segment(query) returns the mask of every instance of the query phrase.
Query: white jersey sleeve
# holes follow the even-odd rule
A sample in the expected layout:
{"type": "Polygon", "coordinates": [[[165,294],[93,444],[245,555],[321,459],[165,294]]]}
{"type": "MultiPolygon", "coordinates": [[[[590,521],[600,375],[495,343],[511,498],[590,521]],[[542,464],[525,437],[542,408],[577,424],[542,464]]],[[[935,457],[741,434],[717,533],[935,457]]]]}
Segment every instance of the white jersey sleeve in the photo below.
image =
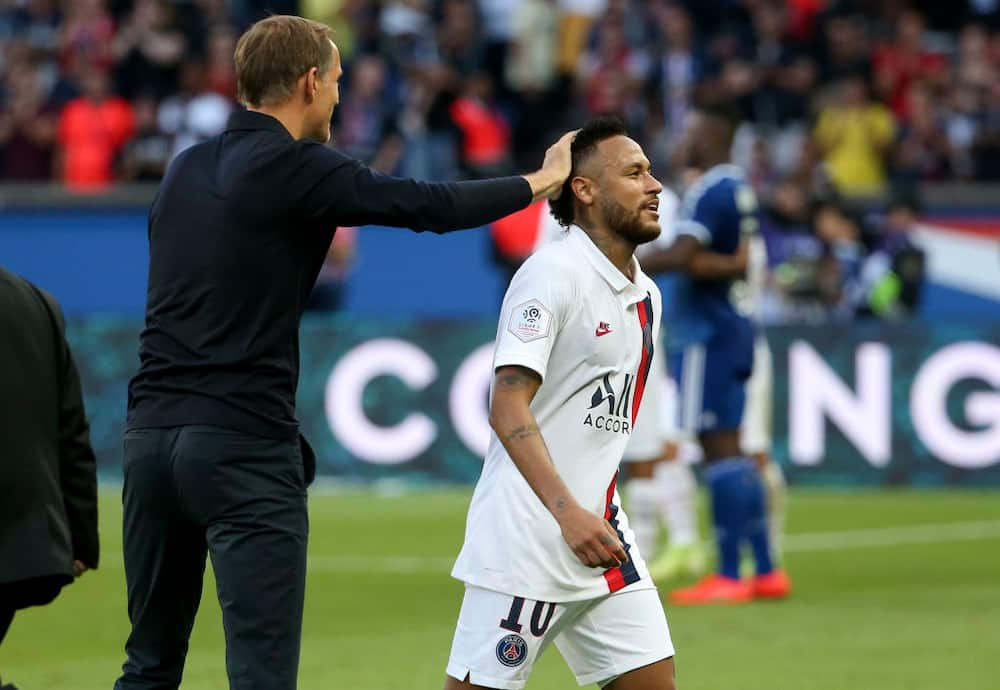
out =
{"type": "Polygon", "coordinates": [[[553,345],[566,319],[567,311],[572,304],[572,283],[556,279],[551,273],[551,266],[543,262],[529,259],[514,276],[506,294],[501,310],[500,327],[498,328],[494,361],[494,370],[503,366],[516,365],[526,367],[538,373],[544,380],[553,345]]]}

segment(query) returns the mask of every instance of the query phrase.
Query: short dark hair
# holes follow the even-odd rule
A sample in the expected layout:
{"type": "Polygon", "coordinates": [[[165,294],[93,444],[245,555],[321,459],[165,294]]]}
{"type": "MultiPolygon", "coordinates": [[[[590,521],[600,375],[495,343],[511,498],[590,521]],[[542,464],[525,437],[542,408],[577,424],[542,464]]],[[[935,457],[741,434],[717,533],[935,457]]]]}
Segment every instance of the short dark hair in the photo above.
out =
{"type": "Polygon", "coordinates": [[[315,66],[323,76],[333,64],[332,32],[326,25],[297,16],[273,15],[256,22],[239,38],[234,56],[237,79],[237,94],[239,102],[250,108],[281,103],[292,96],[299,78],[315,66]]]}
{"type": "Polygon", "coordinates": [[[603,116],[589,120],[576,134],[571,144],[571,172],[565,183],[558,199],[550,200],[550,213],[560,225],[567,228],[574,222],[574,207],[575,197],[571,184],[572,178],[577,175],[580,167],[595,151],[599,143],[615,136],[627,136],[627,129],[622,119],[617,116],[603,116]]]}
{"type": "Polygon", "coordinates": [[[703,103],[696,106],[695,111],[714,124],[721,138],[720,143],[724,145],[727,150],[731,148],[733,139],[738,128],[743,118],[741,112],[735,104],[730,102],[719,102],[715,103],[703,103]]]}

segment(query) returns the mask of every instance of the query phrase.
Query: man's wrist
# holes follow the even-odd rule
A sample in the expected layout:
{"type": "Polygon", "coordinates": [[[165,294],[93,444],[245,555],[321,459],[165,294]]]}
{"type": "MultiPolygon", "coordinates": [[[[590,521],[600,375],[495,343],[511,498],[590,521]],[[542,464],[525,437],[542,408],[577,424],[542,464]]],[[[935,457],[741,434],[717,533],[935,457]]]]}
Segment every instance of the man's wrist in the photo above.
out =
{"type": "Polygon", "coordinates": [[[570,496],[560,497],[553,501],[549,507],[550,512],[559,524],[581,508],[579,504],[570,496]]]}
{"type": "Polygon", "coordinates": [[[561,185],[558,177],[543,169],[532,172],[523,176],[531,188],[533,200],[534,201],[551,197],[556,193],[561,185]]]}

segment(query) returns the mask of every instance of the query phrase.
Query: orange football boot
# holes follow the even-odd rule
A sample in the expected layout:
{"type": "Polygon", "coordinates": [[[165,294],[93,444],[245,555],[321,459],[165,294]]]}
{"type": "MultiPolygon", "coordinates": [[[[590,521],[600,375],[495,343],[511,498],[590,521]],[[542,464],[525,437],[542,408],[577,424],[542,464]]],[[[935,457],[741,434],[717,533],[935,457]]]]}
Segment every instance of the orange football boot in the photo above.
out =
{"type": "Polygon", "coordinates": [[[745,603],[751,601],[753,597],[753,587],[749,581],[731,578],[718,574],[710,574],[693,586],[676,590],[670,593],[669,598],[671,603],[679,605],[731,604],[745,603]]]}
{"type": "Polygon", "coordinates": [[[782,599],[788,597],[791,592],[791,583],[790,579],[785,571],[780,569],[776,569],[769,573],[764,575],[758,575],[752,578],[752,590],[754,598],[765,599],[782,599]]]}

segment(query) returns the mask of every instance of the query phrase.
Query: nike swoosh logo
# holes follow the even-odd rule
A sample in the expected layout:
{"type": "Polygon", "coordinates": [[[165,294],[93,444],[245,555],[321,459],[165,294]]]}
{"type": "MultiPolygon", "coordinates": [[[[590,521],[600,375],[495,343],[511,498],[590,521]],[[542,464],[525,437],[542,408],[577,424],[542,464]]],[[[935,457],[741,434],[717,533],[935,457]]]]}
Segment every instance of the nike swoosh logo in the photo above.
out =
{"type": "Polygon", "coordinates": [[[595,330],[595,336],[600,337],[608,334],[612,332],[612,330],[610,329],[604,329],[598,328],[596,329],[595,330]]]}

